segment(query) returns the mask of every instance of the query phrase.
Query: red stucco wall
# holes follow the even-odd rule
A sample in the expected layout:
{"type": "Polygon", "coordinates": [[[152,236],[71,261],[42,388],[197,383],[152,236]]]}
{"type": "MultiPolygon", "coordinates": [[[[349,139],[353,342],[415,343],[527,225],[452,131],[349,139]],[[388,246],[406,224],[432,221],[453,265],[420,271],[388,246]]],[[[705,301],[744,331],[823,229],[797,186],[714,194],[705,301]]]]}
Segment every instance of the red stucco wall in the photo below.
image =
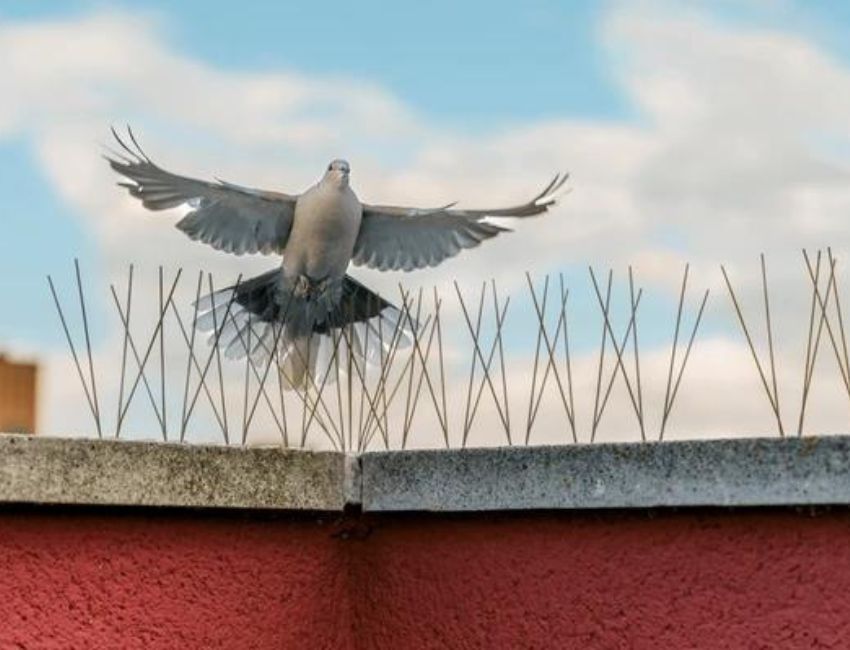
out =
{"type": "Polygon", "coordinates": [[[367,541],[359,543],[358,575],[365,592],[357,614],[364,648],[643,648],[652,649],[719,648],[850,648],[850,515],[844,512],[813,517],[789,512],[751,512],[737,513],[581,516],[542,516],[502,518],[385,521],[367,541]]]}
{"type": "Polygon", "coordinates": [[[0,649],[13,648],[643,648],[850,648],[850,514],[842,510],[812,515],[791,510],[587,515],[547,514],[462,517],[411,516],[367,518],[349,527],[318,520],[54,510],[0,511],[0,649]]]}
{"type": "Polygon", "coordinates": [[[238,517],[160,516],[107,513],[103,515],[52,510],[45,512],[19,511],[0,514],[0,649],[72,649],[309,648],[353,648],[347,592],[347,565],[338,541],[329,535],[330,527],[317,525],[314,520],[254,520],[238,517]]]}

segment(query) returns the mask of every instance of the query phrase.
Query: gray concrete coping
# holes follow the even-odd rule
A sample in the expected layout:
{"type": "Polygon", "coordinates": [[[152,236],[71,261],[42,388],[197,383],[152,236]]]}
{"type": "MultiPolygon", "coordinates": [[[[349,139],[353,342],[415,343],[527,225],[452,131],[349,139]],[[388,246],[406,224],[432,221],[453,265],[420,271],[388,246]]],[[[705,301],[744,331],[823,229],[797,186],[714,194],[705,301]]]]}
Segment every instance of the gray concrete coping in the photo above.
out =
{"type": "Polygon", "coordinates": [[[504,510],[637,508],[677,506],[745,506],[850,504],[850,436],[830,437],[733,439],[653,443],[576,445],[556,447],[521,447],[448,451],[413,451],[364,454],[361,459],[362,487],[362,507],[369,511],[481,511],[504,510]]]}
{"type": "Polygon", "coordinates": [[[15,435],[0,435],[0,503],[155,506],[340,511],[347,500],[345,490],[346,458],[341,454],[265,448],[247,448],[129,441],[101,440],[15,435]]]}
{"type": "Polygon", "coordinates": [[[651,507],[813,505],[850,504],[850,436],[738,439],[628,444],[608,444],[454,450],[371,452],[356,456],[327,452],[87,439],[0,435],[0,503],[108,505],[328,511],[339,512],[348,504],[360,504],[366,512],[426,511],[451,512],[562,509],[646,508],[651,507]]]}

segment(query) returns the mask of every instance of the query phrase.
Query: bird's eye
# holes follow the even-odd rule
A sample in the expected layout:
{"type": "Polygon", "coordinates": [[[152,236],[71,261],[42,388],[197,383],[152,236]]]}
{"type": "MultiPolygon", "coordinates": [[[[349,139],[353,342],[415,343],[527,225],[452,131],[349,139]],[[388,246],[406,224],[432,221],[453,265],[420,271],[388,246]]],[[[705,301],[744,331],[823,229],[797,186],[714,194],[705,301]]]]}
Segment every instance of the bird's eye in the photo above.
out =
{"type": "Polygon", "coordinates": [[[334,165],[330,164],[327,169],[328,171],[332,171],[333,167],[333,166],[334,165]]]}

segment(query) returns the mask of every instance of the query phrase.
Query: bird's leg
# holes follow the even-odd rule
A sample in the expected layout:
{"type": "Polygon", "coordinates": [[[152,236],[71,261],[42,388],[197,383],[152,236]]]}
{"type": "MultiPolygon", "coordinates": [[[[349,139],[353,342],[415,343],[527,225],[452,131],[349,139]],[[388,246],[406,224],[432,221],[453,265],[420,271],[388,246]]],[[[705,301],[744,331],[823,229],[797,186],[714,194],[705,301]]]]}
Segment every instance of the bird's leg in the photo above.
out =
{"type": "Polygon", "coordinates": [[[293,295],[298,298],[309,299],[312,287],[312,282],[309,276],[301,274],[296,278],[293,289],[293,295]]]}
{"type": "Polygon", "coordinates": [[[308,300],[321,298],[326,293],[333,283],[333,278],[326,276],[320,279],[315,279],[305,274],[301,274],[296,278],[293,289],[293,296],[308,300]]]}

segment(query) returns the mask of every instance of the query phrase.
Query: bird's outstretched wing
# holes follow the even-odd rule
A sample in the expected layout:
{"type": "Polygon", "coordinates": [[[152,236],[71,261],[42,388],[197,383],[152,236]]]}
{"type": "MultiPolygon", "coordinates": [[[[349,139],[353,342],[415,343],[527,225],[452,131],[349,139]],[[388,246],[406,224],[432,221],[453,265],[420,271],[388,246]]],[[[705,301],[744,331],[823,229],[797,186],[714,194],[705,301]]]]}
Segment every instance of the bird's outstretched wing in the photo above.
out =
{"type": "Polygon", "coordinates": [[[352,258],[352,263],[382,270],[411,270],[436,265],[463,249],[475,247],[481,242],[509,229],[482,221],[486,217],[528,217],[545,213],[554,203],[556,193],[568,178],[567,174],[558,174],[539,194],[524,204],[504,208],[472,210],[452,209],[452,205],[431,209],[390,206],[364,205],[362,222],[352,258]]]}
{"type": "Polygon", "coordinates": [[[192,209],[175,225],[191,238],[206,243],[217,249],[239,255],[247,253],[280,253],[284,249],[291,228],[297,196],[248,188],[220,181],[209,182],[172,174],[153,163],[139,146],[128,127],[129,144],[112,129],[113,134],[121,148],[120,152],[112,151],[105,158],[113,169],[132,182],[119,182],[148,209],[157,211],[188,204],[192,209]]]}

